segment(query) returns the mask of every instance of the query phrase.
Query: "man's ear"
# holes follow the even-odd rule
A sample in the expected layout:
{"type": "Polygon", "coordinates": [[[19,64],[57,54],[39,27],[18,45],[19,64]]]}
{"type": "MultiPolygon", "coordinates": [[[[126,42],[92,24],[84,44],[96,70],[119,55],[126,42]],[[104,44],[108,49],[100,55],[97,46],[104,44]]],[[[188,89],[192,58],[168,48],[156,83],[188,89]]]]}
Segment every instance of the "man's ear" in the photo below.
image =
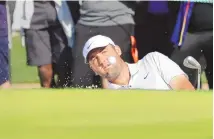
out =
{"type": "Polygon", "coordinates": [[[122,52],[119,46],[115,46],[115,50],[117,53],[117,54],[121,56],[122,54],[122,52]]]}

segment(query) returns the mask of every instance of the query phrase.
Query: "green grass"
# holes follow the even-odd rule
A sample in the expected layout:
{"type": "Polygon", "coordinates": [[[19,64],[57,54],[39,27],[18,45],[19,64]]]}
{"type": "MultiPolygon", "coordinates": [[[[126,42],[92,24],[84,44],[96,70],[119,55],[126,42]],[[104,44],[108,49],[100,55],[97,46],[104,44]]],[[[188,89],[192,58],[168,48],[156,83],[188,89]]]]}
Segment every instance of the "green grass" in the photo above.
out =
{"type": "Polygon", "coordinates": [[[61,90],[56,90],[36,89],[34,90],[6,90],[0,92],[0,139],[212,139],[212,91],[202,92],[158,92],[134,90],[85,90],[81,89],[61,90]]]}
{"type": "Polygon", "coordinates": [[[25,47],[24,49],[21,45],[21,41],[20,37],[13,37],[13,47],[11,51],[11,75],[12,83],[32,83],[39,82],[39,79],[37,75],[37,69],[34,67],[30,67],[26,65],[26,54],[25,47]]]}

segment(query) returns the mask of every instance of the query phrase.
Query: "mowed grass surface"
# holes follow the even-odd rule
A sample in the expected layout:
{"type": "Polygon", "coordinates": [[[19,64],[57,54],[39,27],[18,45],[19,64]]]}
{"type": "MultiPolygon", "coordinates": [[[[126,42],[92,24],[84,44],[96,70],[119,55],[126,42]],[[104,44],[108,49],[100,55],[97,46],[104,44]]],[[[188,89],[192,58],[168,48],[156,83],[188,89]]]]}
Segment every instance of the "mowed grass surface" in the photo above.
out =
{"type": "Polygon", "coordinates": [[[0,92],[0,139],[212,139],[212,92],[160,92],[133,90],[85,90],[81,89],[61,90],[48,90],[37,89],[33,90],[8,90],[0,92]]]}

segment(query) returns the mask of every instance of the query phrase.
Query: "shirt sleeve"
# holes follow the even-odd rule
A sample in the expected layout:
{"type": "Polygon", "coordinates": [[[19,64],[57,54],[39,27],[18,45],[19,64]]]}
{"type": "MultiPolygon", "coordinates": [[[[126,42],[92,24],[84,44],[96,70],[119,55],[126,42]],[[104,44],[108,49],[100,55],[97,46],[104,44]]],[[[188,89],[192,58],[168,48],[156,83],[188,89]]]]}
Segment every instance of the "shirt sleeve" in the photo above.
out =
{"type": "Polygon", "coordinates": [[[185,75],[188,79],[188,76],[184,72],[176,63],[166,56],[158,52],[153,52],[149,54],[150,56],[150,57],[154,63],[154,67],[157,67],[157,69],[161,76],[167,84],[169,84],[171,80],[175,77],[179,75],[185,75]]]}

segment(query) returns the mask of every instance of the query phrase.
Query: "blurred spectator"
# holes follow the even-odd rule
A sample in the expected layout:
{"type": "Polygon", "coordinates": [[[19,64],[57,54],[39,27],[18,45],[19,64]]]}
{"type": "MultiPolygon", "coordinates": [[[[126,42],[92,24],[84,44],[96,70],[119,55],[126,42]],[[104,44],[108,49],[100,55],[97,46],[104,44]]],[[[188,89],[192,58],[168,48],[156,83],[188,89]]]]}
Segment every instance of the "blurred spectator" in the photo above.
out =
{"type": "MultiPolygon", "coordinates": [[[[88,65],[84,63],[84,59],[82,55],[82,50],[85,43],[92,36],[100,34],[110,37],[114,42],[120,46],[123,53],[122,57],[125,61],[129,62],[133,62],[131,54],[131,42],[130,37],[133,33],[134,27],[134,22],[133,18],[134,12],[132,8],[134,2],[122,1],[80,1],[80,17],[77,23],[75,33],[75,44],[73,50],[73,55],[74,59],[72,68],[73,74],[72,80],[74,87],[85,87],[94,85],[95,86],[101,87],[100,77],[95,75],[88,65]]],[[[102,86],[105,87],[105,85],[102,86]]]]}
{"type": "Polygon", "coordinates": [[[205,58],[207,63],[207,67],[205,71],[207,79],[208,79],[209,87],[211,90],[213,87],[213,4],[211,3],[200,3],[186,2],[182,2],[180,5],[180,11],[176,13],[178,18],[177,18],[174,32],[173,33],[172,40],[175,45],[178,46],[173,53],[171,59],[175,61],[188,75],[192,84],[197,87],[197,72],[193,69],[186,68],[183,64],[183,60],[188,56],[193,56],[198,62],[200,58],[203,54],[205,58]],[[188,15],[186,17],[185,15],[188,11],[188,15]],[[182,31],[182,27],[184,27],[184,31],[182,31]],[[186,18],[186,20],[183,19],[186,18]]]}
{"type": "Polygon", "coordinates": [[[72,13],[72,17],[73,19],[75,25],[79,19],[80,15],[80,6],[79,1],[66,1],[70,10],[71,15],[72,13]]]}
{"type": "Polygon", "coordinates": [[[171,46],[169,34],[170,26],[171,28],[170,22],[168,22],[169,14],[167,6],[167,1],[139,1],[136,7],[135,14],[134,19],[135,17],[135,33],[136,43],[138,51],[139,59],[141,59],[146,55],[151,52],[157,51],[167,56],[170,56],[173,51],[173,47],[171,46]]]}
{"type": "Polygon", "coordinates": [[[15,5],[16,1],[7,1],[8,6],[9,8],[9,12],[11,23],[13,22],[13,15],[15,7],[15,5]]]}
{"type": "Polygon", "coordinates": [[[42,87],[48,88],[53,87],[64,87],[69,86],[71,73],[70,65],[71,59],[71,48],[73,45],[73,22],[67,3],[64,1],[30,1],[27,0],[23,1],[16,1],[16,4],[14,12],[14,17],[13,30],[19,29],[23,29],[23,34],[25,38],[24,42],[26,46],[27,56],[27,64],[31,66],[38,66],[38,74],[40,78],[40,82],[42,87]],[[57,74],[58,79],[56,84],[54,78],[57,74]]]}
{"type": "Polygon", "coordinates": [[[150,52],[157,51],[162,53],[170,57],[174,61],[187,73],[192,84],[196,87],[197,85],[197,73],[195,70],[186,68],[183,64],[183,60],[188,56],[192,56],[199,61],[199,60],[203,54],[205,58],[207,63],[206,73],[208,80],[210,88],[212,88],[213,84],[213,43],[212,45],[213,37],[213,12],[213,4],[209,3],[177,2],[173,1],[151,1],[147,2],[139,2],[136,8],[135,17],[135,21],[136,25],[135,30],[135,35],[137,43],[139,58],[140,59],[150,52]],[[179,44],[180,35],[182,28],[183,23],[183,19],[186,18],[184,14],[189,5],[188,14],[188,18],[186,24],[184,24],[186,28],[185,29],[182,37],[182,43],[179,44]],[[176,47],[171,47],[174,45],[176,47]]]}
{"type": "Polygon", "coordinates": [[[12,85],[10,85],[9,76],[9,47],[8,30],[7,17],[6,2],[4,1],[0,1],[0,88],[8,88],[12,85]]]}

